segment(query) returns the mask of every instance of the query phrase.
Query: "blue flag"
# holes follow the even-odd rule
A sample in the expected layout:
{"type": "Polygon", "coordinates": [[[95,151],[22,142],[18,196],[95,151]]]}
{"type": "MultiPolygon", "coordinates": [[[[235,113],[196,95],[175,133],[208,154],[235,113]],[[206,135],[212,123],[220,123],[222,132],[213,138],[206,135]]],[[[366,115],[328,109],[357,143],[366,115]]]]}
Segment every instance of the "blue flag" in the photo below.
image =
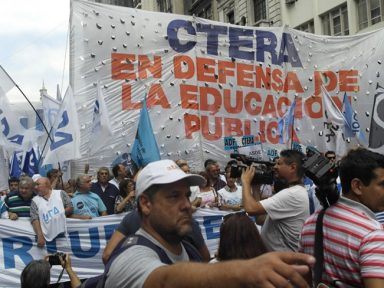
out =
{"type": "Polygon", "coordinates": [[[154,135],[149,116],[146,103],[146,98],[142,102],[142,108],[140,112],[140,117],[139,121],[136,135],[134,143],[132,148],[131,155],[132,159],[139,168],[144,166],[151,162],[157,161],[161,159],[159,149],[154,135]]]}
{"type": "Polygon", "coordinates": [[[278,122],[279,143],[286,143],[291,137],[292,139],[292,131],[294,123],[294,118],[296,103],[296,96],[295,98],[289,109],[284,115],[278,122]]]}
{"type": "Polygon", "coordinates": [[[14,177],[19,178],[21,174],[22,171],[21,170],[19,160],[17,154],[17,152],[14,152],[11,163],[10,176],[10,177],[14,177]]]}
{"type": "Polygon", "coordinates": [[[38,167],[38,162],[39,162],[35,152],[33,148],[31,150],[27,152],[24,159],[24,163],[22,171],[27,175],[31,177],[32,175],[37,174],[39,170],[38,167]]]}

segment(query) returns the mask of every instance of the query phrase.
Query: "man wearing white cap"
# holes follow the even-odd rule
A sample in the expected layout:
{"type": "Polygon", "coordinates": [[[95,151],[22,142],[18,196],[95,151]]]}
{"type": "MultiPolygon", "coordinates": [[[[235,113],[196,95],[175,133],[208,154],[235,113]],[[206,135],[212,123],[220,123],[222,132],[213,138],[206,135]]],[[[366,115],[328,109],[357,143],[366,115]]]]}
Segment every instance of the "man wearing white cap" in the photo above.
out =
{"type": "Polygon", "coordinates": [[[302,275],[310,270],[308,266],[313,264],[314,258],[308,255],[298,253],[286,252],[270,253],[250,260],[236,261],[227,261],[215,264],[207,264],[188,262],[198,258],[181,239],[191,230],[192,216],[191,204],[189,200],[190,186],[202,185],[206,180],[199,175],[185,174],[172,160],[160,160],[149,164],[141,171],[137,179],[136,194],[141,221],[141,227],[135,235],[126,239],[129,241],[138,243],[122,251],[117,257],[111,258],[112,263],[107,274],[105,287],[223,287],[276,287],[308,287],[302,275]],[[144,239],[152,245],[140,244],[137,239],[144,239]],[[291,264],[296,264],[294,268],[291,264]]]}

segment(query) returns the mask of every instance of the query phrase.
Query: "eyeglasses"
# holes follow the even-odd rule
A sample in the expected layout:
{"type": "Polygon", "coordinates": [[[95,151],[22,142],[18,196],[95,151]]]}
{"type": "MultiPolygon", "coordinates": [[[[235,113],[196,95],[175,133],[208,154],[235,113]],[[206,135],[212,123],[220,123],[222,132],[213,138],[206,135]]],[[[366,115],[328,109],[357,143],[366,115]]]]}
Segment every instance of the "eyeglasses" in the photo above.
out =
{"type": "Polygon", "coordinates": [[[242,216],[244,215],[249,216],[247,212],[243,211],[238,212],[232,213],[227,214],[222,217],[222,223],[224,223],[230,219],[231,217],[235,215],[242,216]]]}

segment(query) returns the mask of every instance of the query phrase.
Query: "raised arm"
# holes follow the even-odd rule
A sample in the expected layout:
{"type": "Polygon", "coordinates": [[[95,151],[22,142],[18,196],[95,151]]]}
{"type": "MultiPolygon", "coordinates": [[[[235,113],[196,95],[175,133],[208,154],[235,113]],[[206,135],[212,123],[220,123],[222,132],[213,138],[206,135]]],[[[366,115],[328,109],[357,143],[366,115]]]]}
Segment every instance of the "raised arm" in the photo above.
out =
{"type": "Polygon", "coordinates": [[[260,203],[260,192],[261,191],[257,191],[258,188],[260,190],[260,186],[254,186],[255,190],[256,189],[255,193],[253,193],[251,183],[253,178],[255,174],[255,168],[251,166],[245,169],[242,174],[241,177],[243,187],[242,189],[243,205],[246,212],[251,215],[261,215],[266,214],[266,212],[264,208],[260,203]]]}
{"type": "Polygon", "coordinates": [[[315,262],[313,257],[305,254],[289,252],[272,252],[250,260],[228,261],[212,264],[204,264],[187,262],[174,264],[175,265],[162,266],[156,269],[149,275],[144,284],[144,288],[160,288],[165,287],[169,288],[178,287],[190,288],[197,287],[296,287],[300,288],[309,287],[303,276],[311,271],[309,267],[315,262]]]}

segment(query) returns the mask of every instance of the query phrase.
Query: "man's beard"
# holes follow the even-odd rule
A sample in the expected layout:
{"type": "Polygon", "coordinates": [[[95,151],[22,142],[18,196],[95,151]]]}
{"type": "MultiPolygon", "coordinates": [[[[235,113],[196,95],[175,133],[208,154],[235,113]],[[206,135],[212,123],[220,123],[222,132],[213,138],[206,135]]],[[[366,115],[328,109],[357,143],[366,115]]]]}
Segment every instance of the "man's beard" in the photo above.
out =
{"type": "Polygon", "coordinates": [[[187,227],[186,225],[173,227],[175,228],[173,229],[167,229],[163,226],[161,225],[157,227],[157,231],[161,236],[161,237],[169,243],[176,244],[181,242],[185,237],[187,235],[192,232],[192,218],[190,221],[190,225],[187,227]]]}

